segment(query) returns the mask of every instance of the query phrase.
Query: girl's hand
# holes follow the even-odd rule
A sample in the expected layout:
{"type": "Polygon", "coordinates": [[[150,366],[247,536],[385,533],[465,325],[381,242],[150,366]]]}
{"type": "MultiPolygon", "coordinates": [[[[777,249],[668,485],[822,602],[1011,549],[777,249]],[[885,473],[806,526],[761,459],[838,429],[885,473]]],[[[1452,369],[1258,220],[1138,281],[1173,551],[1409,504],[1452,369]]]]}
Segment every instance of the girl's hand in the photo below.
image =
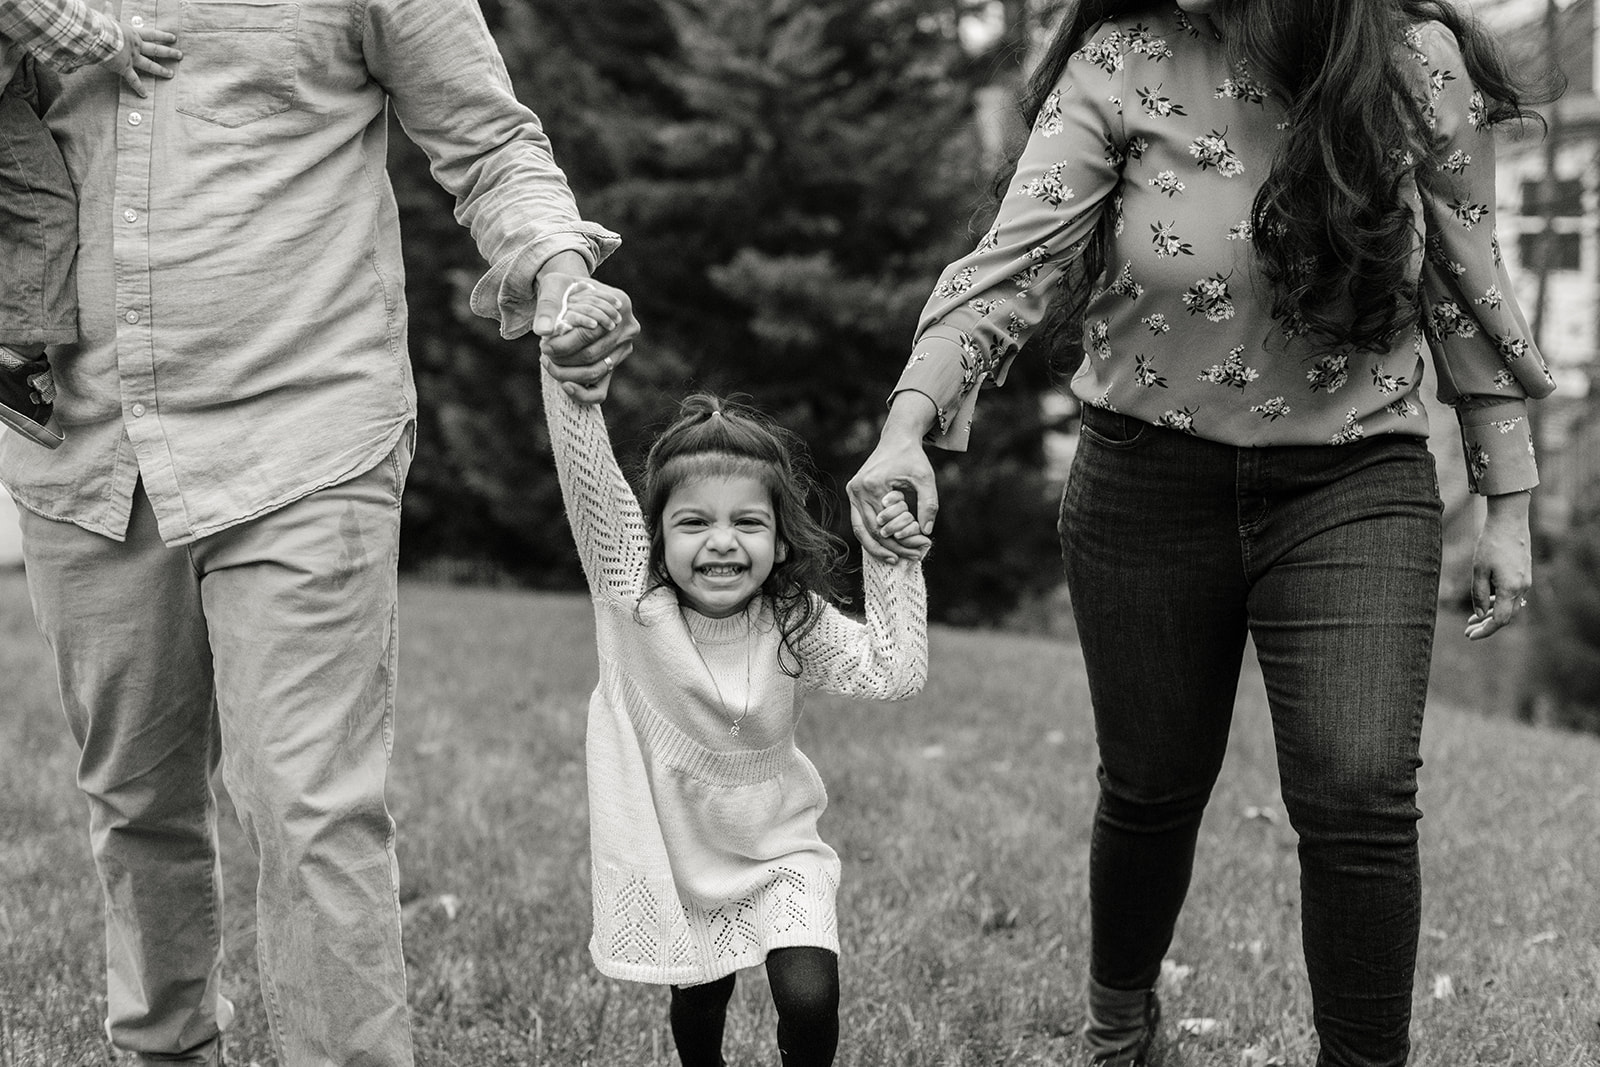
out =
{"type": "Polygon", "coordinates": [[[162,60],[175,62],[182,59],[182,51],[172,46],[178,38],[170,32],[153,28],[136,28],[127,24],[121,24],[124,41],[123,47],[116,55],[105,61],[105,65],[118,74],[131,89],[142,98],[148,97],[150,91],[144,86],[140,76],[141,72],[160,78],[171,79],[175,72],[158,62],[162,60]]]}
{"type": "Polygon", "coordinates": [[[1529,492],[1519,492],[1488,497],[1487,515],[1475,549],[1472,592],[1474,609],[1467,622],[1465,634],[1471,640],[1487,638],[1512,622],[1526,605],[1532,577],[1529,525],[1529,492]]]}
{"type": "Polygon", "coordinates": [[[919,558],[925,557],[928,549],[931,545],[931,539],[921,532],[921,528],[907,501],[905,494],[899,490],[892,490],[881,499],[882,508],[877,515],[878,536],[882,539],[891,538],[904,547],[919,550],[919,558]]]}

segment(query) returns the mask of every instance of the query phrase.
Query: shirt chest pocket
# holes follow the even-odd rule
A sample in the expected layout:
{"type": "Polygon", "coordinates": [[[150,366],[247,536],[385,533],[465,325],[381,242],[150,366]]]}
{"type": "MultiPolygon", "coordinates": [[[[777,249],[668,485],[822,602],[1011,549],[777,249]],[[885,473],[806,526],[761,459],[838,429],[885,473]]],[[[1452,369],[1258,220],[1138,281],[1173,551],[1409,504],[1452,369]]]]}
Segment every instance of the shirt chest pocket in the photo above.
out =
{"type": "Polygon", "coordinates": [[[228,0],[186,0],[181,5],[182,22],[178,41],[185,57],[175,67],[176,111],[222,127],[236,128],[291,109],[295,102],[297,73],[297,31],[300,7],[299,3],[251,3],[228,0]]]}

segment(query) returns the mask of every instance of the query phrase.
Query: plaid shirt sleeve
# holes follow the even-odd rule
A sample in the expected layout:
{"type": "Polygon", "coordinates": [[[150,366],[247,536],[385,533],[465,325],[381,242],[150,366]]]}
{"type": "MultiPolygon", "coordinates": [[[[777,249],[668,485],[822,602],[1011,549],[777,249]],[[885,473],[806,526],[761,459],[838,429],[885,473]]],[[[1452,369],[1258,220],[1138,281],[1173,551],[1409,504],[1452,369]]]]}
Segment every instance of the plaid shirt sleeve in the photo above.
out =
{"type": "Polygon", "coordinates": [[[122,49],[124,35],[115,20],[91,8],[82,0],[0,0],[0,34],[30,51],[39,60],[64,73],[89,65],[104,62],[122,49]]]}

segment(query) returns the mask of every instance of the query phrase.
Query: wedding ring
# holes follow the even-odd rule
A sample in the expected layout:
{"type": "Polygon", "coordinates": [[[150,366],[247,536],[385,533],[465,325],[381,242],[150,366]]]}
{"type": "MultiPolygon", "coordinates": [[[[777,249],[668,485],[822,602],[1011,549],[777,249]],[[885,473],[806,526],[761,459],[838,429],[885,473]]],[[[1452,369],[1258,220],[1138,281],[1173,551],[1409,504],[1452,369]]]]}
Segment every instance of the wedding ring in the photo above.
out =
{"type": "Polygon", "coordinates": [[[614,371],[615,367],[614,361],[612,356],[608,354],[602,358],[605,365],[607,373],[614,371]]]}

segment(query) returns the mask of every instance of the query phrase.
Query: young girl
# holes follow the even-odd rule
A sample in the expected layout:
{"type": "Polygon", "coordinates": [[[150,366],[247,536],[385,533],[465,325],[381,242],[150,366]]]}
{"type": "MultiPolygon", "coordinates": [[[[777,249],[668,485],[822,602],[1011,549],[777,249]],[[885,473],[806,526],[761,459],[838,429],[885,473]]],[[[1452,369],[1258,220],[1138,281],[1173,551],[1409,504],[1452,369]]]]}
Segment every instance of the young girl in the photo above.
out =
{"type": "MultiPolygon", "coordinates": [[[[816,689],[883,701],[907,697],[921,689],[926,673],[925,591],[918,561],[866,561],[866,623],[849,620],[827,602],[842,549],[804,508],[811,488],[802,447],[792,435],[751,412],[703,395],[691,397],[648,453],[642,511],[614,459],[600,408],[579,403],[546,373],[543,391],[566,509],[595,604],[600,679],[591,699],[587,733],[594,931],[590,949],[598,968],[609,977],[672,986],[670,1024],[683,1067],[720,1067],[724,1021],[737,970],[765,961],[778,1017],[778,1042],[785,1067],[832,1064],[837,1041],[838,976],[835,901],[841,862],[817,831],[828,797],[816,769],[794,744],[802,691],[816,689]]],[[[601,330],[616,314],[598,294],[576,285],[557,326],[601,330]]],[[[889,493],[878,516],[880,530],[916,551],[928,545],[899,493],[889,493]]]]}

